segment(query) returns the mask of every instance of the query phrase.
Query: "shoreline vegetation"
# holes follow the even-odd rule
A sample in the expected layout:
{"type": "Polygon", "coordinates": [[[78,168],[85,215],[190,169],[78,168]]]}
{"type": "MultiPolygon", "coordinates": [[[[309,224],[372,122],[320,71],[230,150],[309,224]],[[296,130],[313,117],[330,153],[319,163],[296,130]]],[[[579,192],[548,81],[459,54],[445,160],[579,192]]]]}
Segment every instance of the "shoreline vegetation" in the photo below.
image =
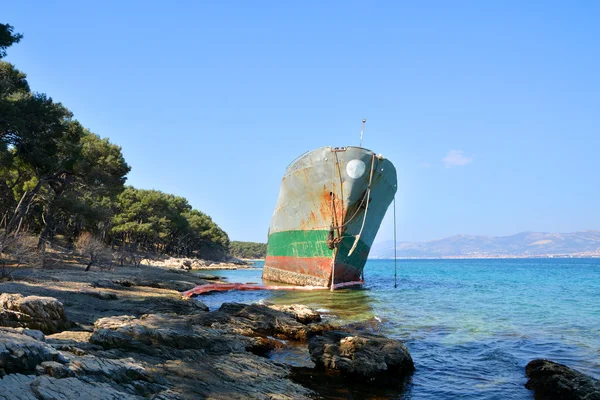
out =
{"type": "Polygon", "coordinates": [[[33,91],[30,87],[25,74],[10,63],[3,60],[9,47],[21,41],[23,35],[15,32],[11,25],[0,23],[0,261],[3,267],[0,279],[9,279],[5,265],[45,265],[47,248],[56,244],[69,248],[76,248],[79,253],[88,257],[88,270],[94,265],[109,264],[116,259],[121,265],[126,261],[136,264],[148,255],[199,258],[227,261],[230,238],[209,216],[193,208],[185,198],[155,190],[147,190],[125,185],[130,169],[119,146],[85,128],[69,109],[46,94],[33,91]]]}

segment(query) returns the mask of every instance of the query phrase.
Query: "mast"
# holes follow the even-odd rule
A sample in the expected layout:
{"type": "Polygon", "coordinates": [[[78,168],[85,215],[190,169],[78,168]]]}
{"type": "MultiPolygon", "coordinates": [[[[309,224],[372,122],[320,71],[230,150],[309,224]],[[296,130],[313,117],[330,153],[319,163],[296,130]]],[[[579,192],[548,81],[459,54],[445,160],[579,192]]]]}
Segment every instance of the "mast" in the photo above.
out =
{"type": "Polygon", "coordinates": [[[360,138],[360,143],[359,147],[362,147],[362,143],[363,139],[364,130],[366,122],[366,119],[363,118],[362,120],[362,124],[360,138]]]}

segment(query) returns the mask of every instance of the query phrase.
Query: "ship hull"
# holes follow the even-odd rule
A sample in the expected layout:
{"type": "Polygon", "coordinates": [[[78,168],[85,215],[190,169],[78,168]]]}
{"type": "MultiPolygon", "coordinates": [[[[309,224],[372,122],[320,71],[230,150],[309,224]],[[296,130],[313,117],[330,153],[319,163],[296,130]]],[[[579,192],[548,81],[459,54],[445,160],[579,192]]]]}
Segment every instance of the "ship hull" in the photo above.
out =
{"type": "Polygon", "coordinates": [[[300,285],[323,286],[327,287],[360,280],[372,244],[386,211],[396,192],[396,171],[391,162],[367,149],[356,147],[341,149],[326,147],[306,153],[289,166],[282,181],[280,192],[269,230],[267,254],[263,271],[263,280],[300,285]]]}

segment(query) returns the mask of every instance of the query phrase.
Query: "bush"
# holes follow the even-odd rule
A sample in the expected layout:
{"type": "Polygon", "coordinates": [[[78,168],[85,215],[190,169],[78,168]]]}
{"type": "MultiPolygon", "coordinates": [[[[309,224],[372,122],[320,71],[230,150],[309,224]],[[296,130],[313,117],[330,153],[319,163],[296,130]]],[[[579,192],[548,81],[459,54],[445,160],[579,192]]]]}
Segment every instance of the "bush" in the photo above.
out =
{"type": "Polygon", "coordinates": [[[12,280],[11,274],[18,268],[26,265],[32,267],[36,267],[41,265],[41,258],[40,254],[37,250],[37,242],[35,238],[23,234],[11,235],[4,233],[0,235],[0,280],[12,280]]]}
{"type": "Polygon", "coordinates": [[[85,271],[89,271],[93,265],[100,265],[105,262],[109,262],[112,260],[112,256],[108,248],[104,245],[102,241],[96,238],[91,233],[85,232],[80,235],[75,244],[76,249],[79,254],[88,259],[85,271]]]}

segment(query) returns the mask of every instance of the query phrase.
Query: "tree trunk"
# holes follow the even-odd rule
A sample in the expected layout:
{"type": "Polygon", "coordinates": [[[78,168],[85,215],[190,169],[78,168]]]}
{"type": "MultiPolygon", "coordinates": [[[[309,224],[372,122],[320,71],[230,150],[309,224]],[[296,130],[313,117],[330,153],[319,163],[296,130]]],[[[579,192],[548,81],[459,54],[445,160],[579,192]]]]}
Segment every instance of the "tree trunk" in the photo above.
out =
{"type": "Polygon", "coordinates": [[[57,200],[61,196],[64,191],[64,187],[61,185],[52,185],[52,188],[55,194],[52,199],[49,203],[43,220],[45,224],[40,234],[37,247],[43,252],[45,251],[45,245],[48,237],[51,231],[54,227],[54,216],[56,209],[55,205],[57,200]]]}
{"type": "Polygon", "coordinates": [[[38,181],[38,182],[34,188],[31,192],[25,192],[22,197],[14,211],[12,216],[7,225],[6,232],[16,234],[21,224],[32,204],[35,198],[41,189],[46,180],[43,179],[38,181]]]}

